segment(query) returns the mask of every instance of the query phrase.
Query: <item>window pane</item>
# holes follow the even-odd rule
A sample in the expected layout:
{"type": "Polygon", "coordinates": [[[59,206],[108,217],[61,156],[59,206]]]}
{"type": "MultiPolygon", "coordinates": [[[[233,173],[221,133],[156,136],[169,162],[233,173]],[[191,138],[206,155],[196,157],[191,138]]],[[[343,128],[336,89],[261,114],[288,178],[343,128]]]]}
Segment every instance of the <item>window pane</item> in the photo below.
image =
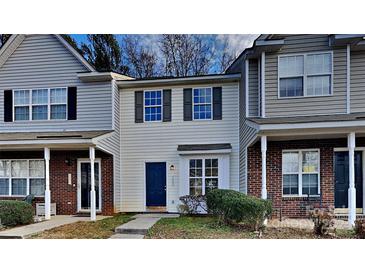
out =
{"type": "Polygon", "coordinates": [[[44,106],[32,106],[32,120],[47,120],[48,118],[48,106],[46,105],[44,106]]]}
{"type": "Polygon", "coordinates": [[[23,107],[15,107],[15,120],[29,120],[29,106],[25,106],[23,107]]]}
{"type": "Polygon", "coordinates": [[[11,164],[11,173],[12,177],[27,177],[28,175],[28,162],[24,160],[18,160],[16,161],[12,161],[11,164]]]}
{"type": "Polygon", "coordinates": [[[25,197],[27,190],[27,180],[25,179],[12,179],[12,195],[24,195],[25,197]]]}
{"type": "Polygon", "coordinates": [[[280,81],[280,97],[290,97],[303,96],[303,77],[296,77],[294,78],[281,78],[280,81]]]}
{"type": "Polygon", "coordinates": [[[14,105],[28,105],[30,103],[29,100],[29,90],[15,90],[14,93],[14,105]]]}
{"type": "Polygon", "coordinates": [[[36,196],[43,196],[45,191],[45,180],[43,179],[30,179],[30,194],[32,194],[36,196]]]}
{"type": "Polygon", "coordinates": [[[9,194],[9,179],[0,179],[0,195],[5,196],[3,195],[8,196],[9,194]]]}
{"type": "Polygon", "coordinates": [[[205,194],[207,194],[210,190],[215,189],[219,188],[218,187],[218,178],[208,178],[210,179],[205,179],[205,194]]]}
{"type": "Polygon", "coordinates": [[[299,190],[298,185],[299,187],[298,178],[299,175],[295,174],[290,174],[292,175],[283,175],[283,194],[286,195],[297,195],[299,194],[299,190]]]}
{"type": "Polygon", "coordinates": [[[48,90],[46,89],[41,89],[37,90],[32,90],[32,104],[48,104],[48,90]]]}
{"type": "Polygon", "coordinates": [[[318,152],[314,151],[303,151],[302,156],[303,157],[302,161],[303,167],[302,171],[305,173],[311,173],[318,172],[319,159],[319,155],[318,152]]]}
{"type": "Polygon", "coordinates": [[[299,153],[297,152],[286,152],[284,153],[283,154],[283,173],[298,173],[299,171],[299,153]]]}
{"type": "Polygon", "coordinates": [[[324,54],[313,54],[307,55],[306,64],[307,73],[310,74],[330,74],[332,71],[332,60],[331,55],[330,53],[326,53],[324,54]]]}
{"type": "Polygon", "coordinates": [[[10,174],[9,169],[9,161],[4,160],[0,160],[0,177],[9,177],[10,174]]]}
{"type": "Polygon", "coordinates": [[[32,177],[38,177],[43,178],[44,176],[44,161],[42,160],[30,160],[29,163],[29,176],[32,177]]]}
{"type": "Polygon", "coordinates": [[[284,77],[287,76],[296,76],[303,75],[304,71],[304,57],[303,55],[299,55],[297,56],[292,56],[280,57],[279,60],[279,68],[280,76],[284,77]]]}
{"type": "Polygon", "coordinates": [[[331,92],[331,77],[332,76],[329,75],[325,76],[309,76],[307,79],[307,95],[317,96],[320,95],[329,95],[331,92]]]}
{"type": "Polygon", "coordinates": [[[190,195],[202,195],[202,179],[200,178],[196,178],[194,179],[190,179],[190,195]]]}
{"type": "Polygon", "coordinates": [[[66,119],[66,105],[52,105],[51,108],[51,119],[66,119]]]}
{"type": "Polygon", "coordinates": [[[205,162],[205,176],[208,177],[217,177],[218,175],[218,159],[206,159],[205,162]]]}
{"type": "Polygon", "coordinates": [[[50,96],[51,96],[50,100],[51,104],[66,104],[67,98],[66,91],[67,93],[66,88],[59,88],[55,89],[50,89],[50,96]]]}
{"type": "Polygon", "coordinates": [[[194,159],[190,160],[190,177],[202,177],[202,160],[197,160],[194,159]]]}
{"type": "Polygon", "coordinates": [[[305,194],[313,195],[317,195],[319,194],[318,189],[318,174],[303,174],[302,181],[302,193],[305,194]]]}

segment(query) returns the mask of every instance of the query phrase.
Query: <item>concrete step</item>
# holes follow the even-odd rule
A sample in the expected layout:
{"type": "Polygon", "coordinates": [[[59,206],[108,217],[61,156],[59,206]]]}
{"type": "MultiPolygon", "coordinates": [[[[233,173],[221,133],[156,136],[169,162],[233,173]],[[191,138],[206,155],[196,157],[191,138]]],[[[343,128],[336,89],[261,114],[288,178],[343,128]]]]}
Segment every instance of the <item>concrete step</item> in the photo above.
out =
{"type": "Polygon", "coordinates": [[[138,234],[116,234],[112,235],[109,239],[143,239],[144,237],[144,235],[138,234]]]}

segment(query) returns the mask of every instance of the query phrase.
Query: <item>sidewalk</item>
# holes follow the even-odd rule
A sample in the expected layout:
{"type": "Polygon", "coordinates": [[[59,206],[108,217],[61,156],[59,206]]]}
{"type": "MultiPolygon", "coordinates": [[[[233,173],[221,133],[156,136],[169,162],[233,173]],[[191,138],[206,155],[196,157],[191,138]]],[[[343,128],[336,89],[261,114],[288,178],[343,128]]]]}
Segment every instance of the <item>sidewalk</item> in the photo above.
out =
{"type": "MultiPolygon", "coordinates": [[[[81,217],[66,215],[51,216],[51,220],[41,222],[9,229],[0,232],[0,239],[22,239],[30,237],[30,236],[56,227],[81,221],[90,221],[90,217],[81,217]]],[[[97,220],[100,220],[106,218],[106,216],[97,216],[97,220]]]]}

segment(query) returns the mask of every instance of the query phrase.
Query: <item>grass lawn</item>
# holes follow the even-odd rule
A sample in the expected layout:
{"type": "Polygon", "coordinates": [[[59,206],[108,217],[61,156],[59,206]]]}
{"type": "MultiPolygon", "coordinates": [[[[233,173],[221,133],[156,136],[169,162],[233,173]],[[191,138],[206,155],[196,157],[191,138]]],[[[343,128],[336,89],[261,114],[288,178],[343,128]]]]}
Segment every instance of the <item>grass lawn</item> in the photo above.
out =
{"type": "MultiPolygon", "coordinates": [[[[177,218],[168,218],[162,219],[154,226],[149,230],[145,238],[154,239],[253,239],[257,238],[257,234],[241,228],[234,228],[224,225],[219,225],[215,217],[191,217],[184,216],[177,218]]],[[[311,230],[307,230],[294,228],[266,228],[262,236],[263,239],[315,239],[319,238],[313,234],[311,230]]],[[[352,231],[340,230],[336,230],[336,236],[328,237],[325,238],[354,238],[354,235],[352,231]]]]}
{"type": "Polygon", "coordinates": [[[119,214],[112,217],[101,220],[94,222],[88,222],[82,221],[70,224],[65,225],[52,229],[42,232],[31,237],[33,239],[106,239],[114,234],[114,229],[118,226],[131,220],[132,214],[119,214]]]}

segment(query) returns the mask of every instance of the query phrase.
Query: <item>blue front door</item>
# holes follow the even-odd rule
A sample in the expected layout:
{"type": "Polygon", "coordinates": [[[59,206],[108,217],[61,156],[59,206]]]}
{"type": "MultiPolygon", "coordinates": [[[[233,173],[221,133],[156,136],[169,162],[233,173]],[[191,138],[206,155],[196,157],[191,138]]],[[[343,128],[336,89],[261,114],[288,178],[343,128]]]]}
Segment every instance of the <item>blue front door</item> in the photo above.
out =
{"type": "Polygon", "coordinates": [[[146,206],[166,206],[166,165],[165,161],[160,163],[146,163],[146,206]]]}

